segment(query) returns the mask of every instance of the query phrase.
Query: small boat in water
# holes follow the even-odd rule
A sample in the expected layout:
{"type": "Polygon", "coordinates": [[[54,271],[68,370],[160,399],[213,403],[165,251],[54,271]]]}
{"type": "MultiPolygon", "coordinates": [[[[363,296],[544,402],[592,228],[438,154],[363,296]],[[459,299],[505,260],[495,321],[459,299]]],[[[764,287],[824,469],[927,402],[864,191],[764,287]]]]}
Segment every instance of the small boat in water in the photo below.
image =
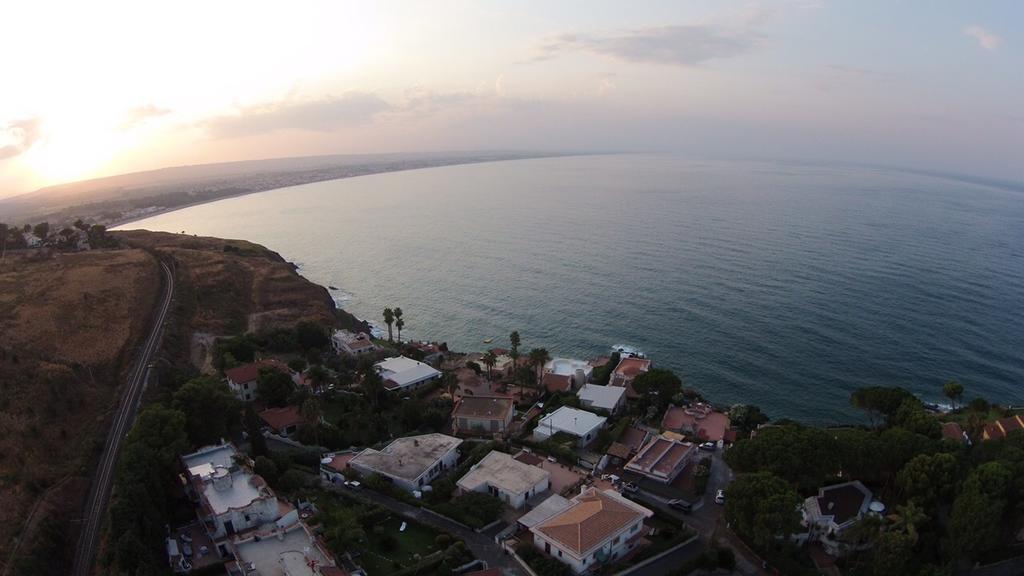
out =
{"type": "Polygon", "coordinates": [[[333,291],[337,291],[340,289],[334,286],[328,286],[329,289],[333,291]]]}
{"type": "Polygon", "coordinates": [[[630,346],[622,344],[617,344],[612,346],[612,353],[617,353],[621,357],[625,357],[646,358],[646,355],[640,350],[630,346]]]}
{"type": "Polygon", "coordinates": [[[487,338],[483,340],[483,343],[488,344],[493,342],[493,338],[487,338]]]}

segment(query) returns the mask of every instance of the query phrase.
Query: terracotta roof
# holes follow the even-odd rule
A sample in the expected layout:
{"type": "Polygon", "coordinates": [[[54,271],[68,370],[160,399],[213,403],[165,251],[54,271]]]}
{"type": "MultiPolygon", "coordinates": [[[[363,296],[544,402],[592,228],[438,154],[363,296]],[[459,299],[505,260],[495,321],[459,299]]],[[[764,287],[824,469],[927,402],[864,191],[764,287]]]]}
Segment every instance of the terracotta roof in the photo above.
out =
{"type": "Polygon", "coordinates": [[[651,363],[650,359],[645,359],[632,357],[628,357],[622,359],[614,370],[614,374],[620,375],[630,379],[634,378],[640,374],[649,370],[651,363]]]}
{"type": "Polygon", "coordinates": [[[579,557],[586,556],[590,550],[599,545],[613,535],[627,528],[638,520],[643,519],[646,515],[635,508],[620,501],[616,497],[591,489],[573,499],[573,504],[567,509],[533,528],[579,557]]]}
{"type": "Polygon", "coordinates": [[[618,440],[618,442],[627,446],[633,450],[638,450],[646,444],[649,434],[646,430],[632,426],[627,426],[618,440]]]}
{"type": "Polygon", "coordinates": [[[289,426],[301,424],[302,418],[297,408],[293,406],[288,406],[281,408],[272,408],[262,411],[257,415],[269,426],[276,431],[280,431],[289,426]]]}
{"type": "Polygon", "coordinates": [[[624,459],[629,459],[633,450],[628,446],[614,441],[609,447],[606,452],[608,455],[624,459]]]}
{"type": "Polygon", "coordinates": [[[1024,423],[1020,416],[1010,416],[998,420],[985,426],[983,436],[986,439],[994,439],[1003,438],[1013,431],[1020,429],[1024,429],[1024,423]]]}
{"type": "Polygon", "coordinates": [[[662,421],[662,427],[667,430],[689,432],[704,440],[716,441],[723,440],[730,425],[729,417],[725,414],[715,411],[709,406],[705,404],[696,404],[689,407],[683,407],[671,406],[667,409],[662,421]]]}
{"type": "Polygon", "coordinates": [[[287,373],[288,371],[287,366],[277,360],[271,359],[246,364],[225,370],[225,376],[233,382],[240,384],[256,381],[258,378],[260,368],[267,367],[272,367],[287,373]]]}
{"type": "Polygon", "coordinates": [[[464,396],[453,413],[457,417],[480,419],[505,420],[514,408],[513,400],[509,397],[489,396],[464,396]]]}
{"type": "Polygon", "coordinates": [[[963,431],[959,424],[955,422],[946,422],[942,424],[942,437],[952,439],[961,442],[963,441],[963,431]]]}
{"type": "Polygon", "coordinates": [[[545,373],[542,379],[542,383],[548,391],[552,393],[557,392],[565,392],[571,390],[572,386],[572,378],[568,375],[561,375],[549,372],[550,373],[545,373]]]}

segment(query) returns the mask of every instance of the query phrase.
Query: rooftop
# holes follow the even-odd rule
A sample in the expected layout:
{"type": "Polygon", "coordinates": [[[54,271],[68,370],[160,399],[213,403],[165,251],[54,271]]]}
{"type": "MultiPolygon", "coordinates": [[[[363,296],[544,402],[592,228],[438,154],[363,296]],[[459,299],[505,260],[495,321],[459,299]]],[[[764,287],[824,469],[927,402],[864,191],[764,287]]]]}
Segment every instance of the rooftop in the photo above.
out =
{"type": "Polygon", "coordinates": [[[264,480],[246,469],[240,469],[233,472],[223,467],[216,467],[211,475],[203,476],[201,492],[205,503],[214,514],[221,515],[232,509],[242,508],[262,497],[271,495],[264,480]]]}
{"type": "Polygon", "coordinates": [[[546,363],[544,367],[545,372],[550,372],[555,374],[573,376],[577,370],[582,370],[586,373],[590,372],[592,368],[587,361],[565,358],[554,358],[546,363]]]}
{"type": "Polygon", "coordinates": [[[592,407],[599,408],[611,411],[618,405],[626,391],[624,387],[604,386],[593,384],[585,384],[577,394],[581,401],[589,401],[592,407]]]}
{"type": "Polygon", "coordinates": [[[396,385],[390,388],[400,388],[441,375],[438,371],[429,365],[403,356],[399,356],[384,360],[375,364],[379,371],[383,380],[389,380],[396,385]]]}
{"type": "Polygon", "coordinates": [[[568,433],[577,436],[583,436],[597,427],[601,426],[606,422],[606,418],[587,411],[581,410],[567,406],[563,406],[541,419],[538,426],[568,433]]]}
{"type": "Polygon", "coordinates": [[[427,434],[396,439],[382,450],[366,449],[350,460],[349,466],[360,465],[372,470],[394,477],[415,481],[432,467],[447,453],[461,444],[463,440],[438,433],[427,434]]]}
{"type": "Polygon", "coordinates": [[[233,382],[240,384],[254,381],[258,379],[260,369],[266,367],[276,368],[286,373],[291,373],[286,365],[274,359],[268,359],[246,364],[225,370],[225,376],[233,382]]]}
{"type": "Polygon", "coordinates": [[[277,408],[270,408],[259,412],[258,416],[262,420],[269,426],[276,431],[280,431],[290,426],[294,426],[302,423],[302,417],[297,407],[291,406],[277,408]]]}
{"type": "Polygon", "coordinates": [[[457,481],[457,485],[464,490],[474,491],[481,486],[486,485],[496,487],[513,494],[523,494],[527,492],[539,483],[548,478],[550,474],[541,468],[518,461],[508,454],[497,451],[491,451],[463,477],[457,481]]]}
{"type": "Polygon", "coordinates": [[[514,403],[512,399],[507,397],[487,396],[464,396],[457,406],[454,413],[455,417],[462,417],[480,419],[500,419],[504,420],[514,408],[514,403]]]}
{"type": "Polygon", "coordinates": [[[838,527],[859,516],[868,506],[872,498],[872,493],[858,481],[852,481],[827,487],[821,488],[818,496],[809,498],[815,503],[820,516],[824,517],[831,516],[834,522],[838,527]]]}
{"type": "Polygon", "coordinates": [[[695,449],[693,444],[679,441],[659,436],[649,443],[631,460],[626,465],[626,469],[671,481],[679,469],[680,465],[685,463],[686,459],[695,449]]]}
{"type": "Polygon", "coordinates": [[[548,372],[543,375],[542,380],[542,384],[550,393],[559,392],[565,392],[572,389],[572,377],[568,375],[564,375],[556,374],[552,372],[548,372]]]}
{"type": "Polygon", "coordinates": [[[558,494],[552,494],[529,512],[518,519],[518,523],[527,528],[531,528],[536,525],[561,512],[571,505],[569,500],[558,494]]]}
{"type": "Polygon", "coordinates": [[[943,422],[941,431],[943,438],[947,438],[962,442],[964,442],[963,431],[959,424],[955,422],[943,422]]]}
{"type": "Polygon", "coordinates": [[[225,444],[206,446],[193,453],[181,456],[183,464],[188,471],[194,475],[201,475],[201,472],[212,473],[214,467],[223,467],[230,468],[235,465],[234,458],[238,453],[234,446],[229,443],[225,444]]]}
{"type": "Polygon", "coordinates": [[[652,362],[648,359],[631,357],[621,359],[614,371],[614,374],[620,375],[632,380],[641,373],[648,371],[652,362]]]}
{"type": "Polygon", "coordinates": [[[546,537],[559,543],[578,557],[583,557],[617,533],[627,528],[639,520],[652,515],[651,511],[626,500],[612,490],[600,491],[590,488],[570,501],[570,506],[532,528],[546,537]]]}
{"type": "Polygon", "coordinates": [[[234,544],[237,561],[246,569],[246,574],[257,574],[261,576],[317,576],[326,573],[320,569],[333,566],[333,562],[304,525],[298,522],[295,527],[274,537],[247,540],[234,544]]]}
{"type": "Polygon", "coordinates": [[[686,407],[670,406],[666,411],[661,424],[664,429],[675,431],[690,430],[698,437],[704,440],[715,441],[724,440],[730,425],[729,417],[725,414],[714,410],[708,404],[697,404],[686,407]]]}

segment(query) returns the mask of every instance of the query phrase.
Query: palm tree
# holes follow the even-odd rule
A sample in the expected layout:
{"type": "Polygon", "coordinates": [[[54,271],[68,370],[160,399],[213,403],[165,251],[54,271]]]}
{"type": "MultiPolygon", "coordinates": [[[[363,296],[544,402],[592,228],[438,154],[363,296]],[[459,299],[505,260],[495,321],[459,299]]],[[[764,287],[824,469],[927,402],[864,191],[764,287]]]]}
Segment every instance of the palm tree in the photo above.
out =
{"type": "Polygon", "coordinates": [[[396,326],[398,329],[398,333],[399,341],[401,341],[401,330],[404,325],[404,321],[402,320],[403,312],[400,307],[396,307],[393,311],[394,319],[395,317],[396,326]]]}
{"type": "Polygon", "coordinates": [[[943,389],[944,395],[950,399],[954,410],[956,409],[956,404],[962,396],[964,391],[964,386],[955,380],[951,380],[944,384],[943,389]]]}
{"type": "Polygon", "coordinates": [[[539,384],[542,379],[541,368],[550,360],[550,356],[546,348],[534,348],[529,351],[528,356],[531,364],[537,374],[536,382],[539,384]]]}
{"type": "Polygon", "coordinates": [[[301,406],[300,412],[304,425],[312,427],[314,434],[314,438],[315,444],[319,445],[319,434],[320,424],[323,414],[319,401],[315,398],[308,398],[301,406]]]}
{"type": "Polygon", "coordinates": [[[495,353],[491,350],[484,354],[481,360],[488,370],[488,380],[492,380],[492,370],[497,361],[497,357],[495,353]]]}
{"type": "Polygon", "coordinates": [[[896,513],[889,518],[893,521],[893,528],[900,531],[905,531],[910,538],[912,543],[915,545],[918,539],[917,526],[927,522],[929,517],[918,505],[911,501],[906,504],[896,508],[896,513]]]}
{"type": "Polygon", "coordinates": [[[510,339],[511,349],[509,355],[512,360],[512,372],[514,382],[518,382],[518,365],[517,361],[519,357],[519,348],[521,341],[518,331],[513,331],[510,335],[510,339]]]}
{"type": "Polygon", "coordinates": [[[394,323],[395,317],[394,313],[391,308],[385,308],[383,312],[383,317],[386,324],[388,328],[388,338],[389,342],[393,341],[392,334],[392,324],[394,323]]]}
{"type": "Polygon", "coordinates": [[[443,384],[445,389],[450,396],[454,399],[455,392],[458,388],[458,379],[454,372],[445,372],[443,378],[443,384]]]}
{"type": "Polygon", "coordinates": [[[328,381],[329,375],[322,365],[317,364],[312,365],[314,366],[310,366],[306,373],[310,381],[312,388],[316,391],[322,390],[324,384],[328,381]]]}

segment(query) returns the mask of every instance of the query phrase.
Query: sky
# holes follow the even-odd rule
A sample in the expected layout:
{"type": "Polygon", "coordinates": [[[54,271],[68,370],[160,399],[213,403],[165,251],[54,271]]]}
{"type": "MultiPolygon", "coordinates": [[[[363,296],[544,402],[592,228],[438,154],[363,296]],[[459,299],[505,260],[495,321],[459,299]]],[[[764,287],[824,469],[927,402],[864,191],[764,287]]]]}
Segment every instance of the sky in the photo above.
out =
{"type": "Polygon", "coordinates": [[[674,152],[700,158],[771,158],[875,163],[1024,181],[1024,2],[778,0],[773,2],[689,1],[358,1],[53,2],[36,0],[0,6],[3,86],[0,90],[0,198],[67,181],[177,165],[325,154],[469,150],[620,151],[674,152]]]}

